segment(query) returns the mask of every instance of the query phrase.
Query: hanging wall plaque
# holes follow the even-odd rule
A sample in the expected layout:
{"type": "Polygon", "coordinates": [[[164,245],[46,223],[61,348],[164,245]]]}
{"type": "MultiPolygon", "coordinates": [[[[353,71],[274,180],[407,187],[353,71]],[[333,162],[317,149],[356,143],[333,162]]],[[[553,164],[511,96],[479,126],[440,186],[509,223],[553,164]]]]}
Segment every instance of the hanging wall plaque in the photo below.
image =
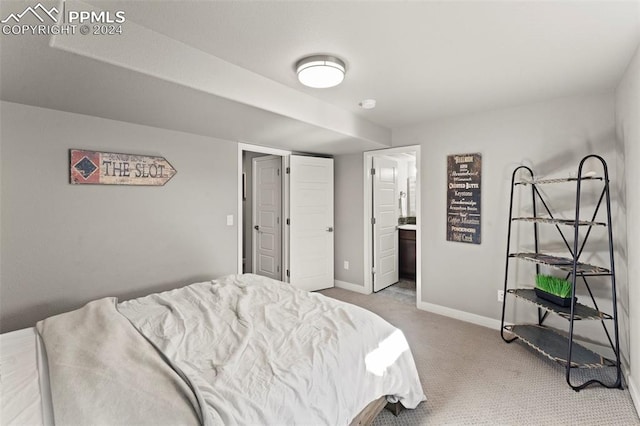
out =
{"type": "Polygon", "coordinates": [[[447,240],[452,241],[476,244],[481,244],[481,153],[449,155],[447,161],[447,240]]]}
{"type": "Polygon", "coordinates": [[[161,157],[91,151],[70,149],[70,183],[75,184],[135,185],[162,186],[175,175],[176,171],[166,159],[161,157]]]}

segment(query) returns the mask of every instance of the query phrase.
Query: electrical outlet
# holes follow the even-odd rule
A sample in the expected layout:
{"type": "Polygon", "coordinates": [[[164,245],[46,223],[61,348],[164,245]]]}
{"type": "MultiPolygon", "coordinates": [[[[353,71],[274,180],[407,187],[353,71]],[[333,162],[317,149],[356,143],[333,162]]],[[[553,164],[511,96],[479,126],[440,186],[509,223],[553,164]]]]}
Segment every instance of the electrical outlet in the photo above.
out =
{"type": "Polygon", "coordinates": [[[343,266],[345,270],[348,270],[349,268],[349,261],[344,260],[346,261],[344,261],[344,266],[343,266]]]}
{"type": "Polygon", "coordinates": [[[502,290],[498,290],[497,293],[497,298],[498,302],[503,302],[504,300],[504,291],[502,290]]]}

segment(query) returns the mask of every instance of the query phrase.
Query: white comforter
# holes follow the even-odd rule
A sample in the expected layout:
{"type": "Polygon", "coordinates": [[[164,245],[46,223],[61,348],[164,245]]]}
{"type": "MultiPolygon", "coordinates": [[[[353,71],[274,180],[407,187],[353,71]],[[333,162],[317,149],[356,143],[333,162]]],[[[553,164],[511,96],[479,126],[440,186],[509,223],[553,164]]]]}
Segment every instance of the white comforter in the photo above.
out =
{"type": "Polygon", "coordinates": [[[368,403],[384,395],[391,395],[391,401],[399,401],[407,408],[414,408],[425,399],[410,350],[401,332],[373,313],[352,305],[296,289],[289,284],[253,275],[239,275],[202,283],[121,303],[118,309],[176,365],[188,376],[206,402],[207,420],[214,424],[243,425],[325,424],[330,425],[348,424],[368,403]]]}

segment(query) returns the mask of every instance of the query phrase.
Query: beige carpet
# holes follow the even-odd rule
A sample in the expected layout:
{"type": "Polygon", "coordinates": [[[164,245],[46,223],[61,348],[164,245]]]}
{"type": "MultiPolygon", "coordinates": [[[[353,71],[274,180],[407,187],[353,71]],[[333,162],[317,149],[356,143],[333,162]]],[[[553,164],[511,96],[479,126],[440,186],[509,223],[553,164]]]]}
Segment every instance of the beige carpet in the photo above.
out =
{"type": "Polygon", "coordinates": [[[627,390],[607,389],[599,387],[590,387],[577,393],[569,388],[564,379],[564,370],[558,365],[538,355],[519,343],[505,344],[497,331],[419,310],[412,305],[385,295],[363,295],[335,288],[322,291],[325,295],[364,307],[376,313],[402,330],[410,343],[427,399],[415,410],[405,410],[397,418],[385,410],[375,421],[374,425],[609,425],[640,425],[640,421],[627,390]]]}

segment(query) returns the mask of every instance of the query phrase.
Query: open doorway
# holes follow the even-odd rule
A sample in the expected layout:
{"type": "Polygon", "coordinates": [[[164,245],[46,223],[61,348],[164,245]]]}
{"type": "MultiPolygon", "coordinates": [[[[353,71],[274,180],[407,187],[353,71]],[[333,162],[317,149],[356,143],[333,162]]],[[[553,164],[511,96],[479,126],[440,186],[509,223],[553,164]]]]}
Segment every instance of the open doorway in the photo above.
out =
{"type": "Polygon", "coordinates": [[[334,286],[333,203],[333,159],[315,156],[295,155],[288,151],[246,144],[238,144],[238,214],[240,218],[238,226],[238,273],[250,272],[281,280],[308,291],[314,291],[334,286]],[[262,178],[258,178],[254,170],[262,170],[262,178]],[[261,192],[256,189],[259,182],[263,184],[261,192]],[[258,191],[264,199],[258,202],[258,191]]]}
{"type": "Polygon", "coordinates": [[[287,208],[286,183],[283,177],[289,152],[281,150],[244,144],[239,144],[239,177],[239,214],[241,221],[238,227],[238,273],[253,273],[279,280],[286,281],[287,260],[286,229],[284,225],[287,208]]]}
{"type": "Polygon", "coordinates": [[[282,261],[283,233],[282,224],[283,210],[282,206],[283,192],[283,158],[279,156],[246,151],[243,154],[243,175],[244,179],[243,210],[243,228],[245,232],[243,240],[243,272],[265,276],[278,280],[282,280],[282,261]]]}
{"type": "Polygon", "coordinates": [[[402,300],[417,304],[421,296],[421,267],[420,263],[421,241],[421,227],[418,219],[420,215],[420,146],[409,146],[366,152],[364,156],[365,172],[364,196],[365,202],[365,287],[368,292],[381,292],[402,300]]]}

